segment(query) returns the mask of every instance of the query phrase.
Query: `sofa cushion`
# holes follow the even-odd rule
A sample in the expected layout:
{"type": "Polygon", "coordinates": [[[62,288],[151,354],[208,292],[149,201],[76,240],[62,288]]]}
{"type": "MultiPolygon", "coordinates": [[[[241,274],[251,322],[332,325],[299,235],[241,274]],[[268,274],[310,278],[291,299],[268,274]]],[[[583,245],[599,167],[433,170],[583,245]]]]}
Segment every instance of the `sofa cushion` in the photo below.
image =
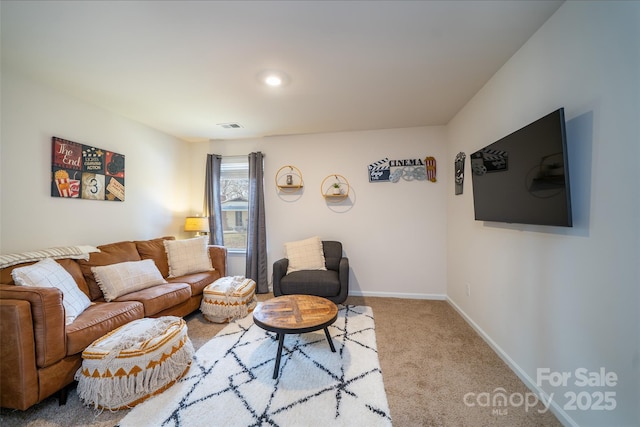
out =
{"type": "Polygon", "coordinates": [[[154,262],[150,259],[138,261],[132,261],[103,266],[92,267],[91,269],[98,284],[107,302],[111,301],[122,295],[154,286],[166,282],[154,262]]]}
{"type": "Polygon", "coordinates": [[[138,302],[128,301],[126,302],[97,302],[93,304],[77,317],[75,321],[66,327],[66,352],[67,356],[82,352],[88,346],[94,341],[109,332],[131,321],[144,317],[144,309],[142,304],[138,302]]]}
{"type": "Polygon", "coordinates": [[[178,277],[193,273],[213,270],[208,248],[208,236],[195,237],[197,238],[171,241],[167,240],[163,241],[166,250],[169,266],[169,277],[172,278],[178,277]]]}
{"type": "Polygon", "coordinates": [[[216,270],[212,270],[214,271],[210,271],[186,275],[176,278],[169,278],[168,281],[174,283],[185,283],[191,286],[191,295],[194,296],[202,295],[205,287],[221,277],[221,274],[216,270]]]}
{"type": "Polygon", "coordinates": [[[168,277],[169,273],[169,267],[166,250],[165,251],[164,240],[175,240],[175,237],[171,236],[166,236],[160,238],[149,240],[139,241],[135,241],[136,246],[140,256],[143,259],[152,259],[155,263],[164,278],[168,277]]]}
{"type": "Polygon", "coordinates": [[[285,243],[285,257],[289,260],[287,274],[295,271],[306,270],[326,270],[325,261],[323,250],[322,242],[318,236],[316,236],[303,240],[285,243]]]}
{"type": "Polygon", "coordinates": [[[144,317],[152,316],[162,311],[178,305],[188,300],[191,296],[191,288],[188,284],[182,283],[167,283],[142,290],[130,293],[117,298],[115,301],[137,301],[143,304],[144,308],[144,317]]]}
{"type": "Polygon", "coordinates": [[[77,260],[80,266],[88,286],[91,300],[94,301],[103,297],[102,291],[96,281],[90,267],[109,265],[129,261],[138,261],[141,259],[134,242],[120,242],[99,246],[98,249],[102,252],[96,253],[92,253],[89,260],[77,260]]]}
{"type": "Polygon", "coordinates": [[[91,304],[90,300],[78,287],[72,276],[59,264],[54,260],[50,258],[46,258],[34,264],[23,267],[17,268],[12,271],[12,276],[15,283],[20,286],[45,287],[54,287],[60,289],[63,294],[63,305],[65,309],[65,324],[69,324],[91,304]]]}

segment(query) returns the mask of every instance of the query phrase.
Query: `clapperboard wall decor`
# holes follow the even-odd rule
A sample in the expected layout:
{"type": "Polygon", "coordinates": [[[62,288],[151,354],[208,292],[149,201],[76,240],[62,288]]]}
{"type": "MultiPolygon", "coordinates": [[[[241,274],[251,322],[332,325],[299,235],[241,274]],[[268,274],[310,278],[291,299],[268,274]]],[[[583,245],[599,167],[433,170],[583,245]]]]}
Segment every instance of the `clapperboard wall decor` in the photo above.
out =
{"type": "Polygon", "coordinates": [[[388,182],[390,177],[390,172],[389,159],[385,158],[373,163],[368,166],[369,178],[369,182],[388,182]]]}
{"type": "Polygon", "coordinates": [[[57,137],[52,137],[52,164],[51,197],[76,198],[95,200],[124,201],[125,195],[125,156],[114,152],[62,139],[57,137]]]}
{"type": "Polygon", "coordinates": [[[508,152],[506,151],[485,148],[471,154],[471,165],[473,173],[477,175],[483,175],[486,173],[508,171],[508,152]]]}
{"type": "Polygon", "coordinates": [[[368,165],[369,182],[388,182],[397,183],[402,179],[406,181],[414,181],[412,180],[422,181],[427,180],[434,183],[437,181],[436,176],[436,161],[435,157],[430,156],[423,158],[418,158],[412,159],[390,160],[387,157],[368,165]]]}

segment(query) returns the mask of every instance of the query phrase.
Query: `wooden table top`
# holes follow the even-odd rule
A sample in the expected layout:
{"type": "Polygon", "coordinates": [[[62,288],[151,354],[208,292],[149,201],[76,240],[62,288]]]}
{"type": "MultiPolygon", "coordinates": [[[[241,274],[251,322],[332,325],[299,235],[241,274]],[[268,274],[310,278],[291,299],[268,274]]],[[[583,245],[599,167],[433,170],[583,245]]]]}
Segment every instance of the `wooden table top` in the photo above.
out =
{"type": "Polygon", "coordinates": [[[259,304],[253,312],[253,318],[255,323],[262,328],[271,331],[281,333],[298,333],[309,332],[325,328],[336,321],[338,310],[336,304],[324,298],[310,295],[287,295],[270,299],[259,304]]]}

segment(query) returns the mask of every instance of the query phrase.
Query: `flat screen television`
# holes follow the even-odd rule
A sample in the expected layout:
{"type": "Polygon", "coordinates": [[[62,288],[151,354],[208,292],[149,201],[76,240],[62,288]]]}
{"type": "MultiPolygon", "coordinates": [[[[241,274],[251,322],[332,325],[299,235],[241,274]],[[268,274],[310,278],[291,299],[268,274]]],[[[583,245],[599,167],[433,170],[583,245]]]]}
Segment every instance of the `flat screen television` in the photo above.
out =
{"type": "Polygon", "coordinates": [[[572,217],[570,195],[569,170],[566,141],[564,109],[561,108],[470,155],[472,178],[475,219],[485,221],[572,227],[572,217]]]}

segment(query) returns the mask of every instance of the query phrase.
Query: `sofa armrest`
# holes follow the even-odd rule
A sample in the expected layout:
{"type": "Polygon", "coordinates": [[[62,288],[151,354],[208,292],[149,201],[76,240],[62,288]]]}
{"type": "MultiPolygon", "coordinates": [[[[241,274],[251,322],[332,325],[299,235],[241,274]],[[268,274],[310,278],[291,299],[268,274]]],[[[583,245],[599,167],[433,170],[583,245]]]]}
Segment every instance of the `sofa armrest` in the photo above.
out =
{"type": "Polygon", "coordinates": [[[209,250],[210,256],[212,263],[213,268],[220,272],[221,277],[225,277],[227,269],[227,248],[223,246],[215,245],[209,245],[209,250]]]}
{"type": "Polygon", "coordinates": [[[2,380],[0,390],[0,406],[24,410],[38,402],[39,385],[35,357],[35,348],[30,303],[24,300],[0,299],[0,323],[2,327],[0,331],[0,376],[2,380]]]}
{"type": "Polygon", "coordinates": [[[282,294],[280,286],[281,280],[286,274],[288,267],[288,258],[283,258],[273,263],[273,276],[272,280],[273,290],[274,296],[281,296],[282,294]]]}
{"type": "MultiPolygon", "coordinates": [[[[0,285],[0,300],[20,300],[29,302],[30,306],[33,334],[35,343],[36,359],[37,366],[41,368],[46,367],[64,358],[66,354],[65,313],[62,302],[63,294],[58,288],[29,287],[10,285],[0,285]]],[[[2,338],[4,341],[4,330],[2,338]]]]}

